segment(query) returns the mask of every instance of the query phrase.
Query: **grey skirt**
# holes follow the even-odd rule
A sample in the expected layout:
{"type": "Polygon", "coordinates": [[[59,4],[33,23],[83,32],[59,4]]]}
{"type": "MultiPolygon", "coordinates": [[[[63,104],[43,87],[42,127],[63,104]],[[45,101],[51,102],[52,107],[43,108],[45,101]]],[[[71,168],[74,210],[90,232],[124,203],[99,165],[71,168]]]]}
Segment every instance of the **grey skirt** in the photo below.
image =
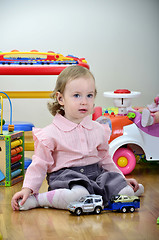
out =
{"type": "Polygon", "coordinates": [[[109,172],[98,166],[98,164],[91,164],[93,165],[89,165],[80,167],[76,167],[64,168],[55,172],[49,173],[47,175],[47,179],[49,187],[48,189],[49,191],[61,188],[71,189],[73,185],[81,185],[85,187],[88,191],[90,194],[94,194],[101,195],[103,198],[104,204],[106,205],[108,200],[110,199],[112,195],[115,195],[119,193],[121,189],[122,189],[127,186],[127,182],[126,181],[121,174],[120,174],[116,172],[109,172]]]}

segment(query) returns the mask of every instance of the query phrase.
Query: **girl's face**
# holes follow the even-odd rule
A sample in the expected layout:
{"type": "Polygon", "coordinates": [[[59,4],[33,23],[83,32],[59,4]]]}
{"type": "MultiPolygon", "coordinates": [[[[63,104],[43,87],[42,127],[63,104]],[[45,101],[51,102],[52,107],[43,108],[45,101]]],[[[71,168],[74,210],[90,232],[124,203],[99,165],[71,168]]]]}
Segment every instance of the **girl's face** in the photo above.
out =
{"type": "Polygon", "coordinates": [[[94,79],[90,76],[88,77],[82,77],[72,80],[68,81],[65,87],[64,93],[62,94],[58,92],[57,92],[56,96],[57,96],[58,103],[64,107],[65,115],[66,118],[71,121],[77,123],[77,124],[81,122],[83,118],[91,114],[92,114],[94,106],[95,94],[95,84],[94,79]]]}

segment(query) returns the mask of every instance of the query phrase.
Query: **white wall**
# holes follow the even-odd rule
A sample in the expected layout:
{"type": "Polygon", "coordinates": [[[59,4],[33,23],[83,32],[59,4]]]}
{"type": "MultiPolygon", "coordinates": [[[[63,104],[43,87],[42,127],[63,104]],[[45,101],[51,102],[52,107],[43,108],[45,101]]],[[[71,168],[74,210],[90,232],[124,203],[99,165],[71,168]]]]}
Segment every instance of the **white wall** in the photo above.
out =
{"type": "MultiPolygon", "coordinates": [[[[133,91],[141,91],[142,95],[137,99],[133,100],[133,104],[142,106],[152,102],[154,98],[159,92],[159,0],[63,0],[26,0],[0,0],[0,51],[7,52],[17,48],[20,51],[28,51],[35,49],[42,51],[46,51],[51,50],[65,55],[70,54],[80,57],[85,57],[89,64],[92,72],[95,76],[98,93],[96,104],[104,107],[113,106],[111,99],[107,99],[103,97],[103,91],[112,91],[119,88],[126,88],[133,91]]],[[[42,99],[30,100],[26,99],[22,100],[16,99],[12,99],[14,112],[13,116],[14,120],[24,120],[33,122],[38,127],[42,127],[48,124],[52,118],[46,107],[47,100],[42,99]]],[[[15,90],[52,90],[55,83],[56,77],[52,76],[0,76],[0,91],[15,90]]],[[[5,99],[5,119],[9,120],[8,113],[9,109],[7,101],[5,99]]]]}

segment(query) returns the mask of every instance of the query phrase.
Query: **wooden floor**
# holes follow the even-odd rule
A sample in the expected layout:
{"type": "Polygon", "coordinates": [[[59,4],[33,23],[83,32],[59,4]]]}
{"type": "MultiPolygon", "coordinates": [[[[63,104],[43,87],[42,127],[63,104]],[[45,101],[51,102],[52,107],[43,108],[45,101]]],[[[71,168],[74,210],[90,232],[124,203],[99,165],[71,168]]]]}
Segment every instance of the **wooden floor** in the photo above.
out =
{"type": "MultiPolygon", "coordinates": [[[[4,240],[27,240],[25,239],[41,240],[101,240],[155,240],[159,239],[159,226],[156,222],[159,215],[159,164],[139,163],[131,176],[135,178],[145,186],[145,193],[141,200],[141,208],[133,213],[129,213],[103,212],[99,215],[85,215],[78,217],[70,214],[68,211],[52,209],[35,209],[27,211],[12,211],[10,203],[13,194],[21,189],[22,183],[19,183],[9,188],[5,187],[0,187],[0,232],[4,240]]],[[[47,186],[46,181],[45,180],[39,192],[47,191],[47,186]]]]}

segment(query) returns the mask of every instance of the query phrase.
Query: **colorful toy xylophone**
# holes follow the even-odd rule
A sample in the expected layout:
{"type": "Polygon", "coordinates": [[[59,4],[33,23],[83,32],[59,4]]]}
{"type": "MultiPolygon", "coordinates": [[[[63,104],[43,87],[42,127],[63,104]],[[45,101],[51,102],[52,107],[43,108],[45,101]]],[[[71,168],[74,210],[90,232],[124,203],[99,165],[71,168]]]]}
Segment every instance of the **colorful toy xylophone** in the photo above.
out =
{"type": "Polygon", "coordinates": [[[38,52],[37,50],[33,50],[29,52],[21,52],[17,50],[13,50],[10,52],[0,52],[0,75],[59,75],[62,70],[67,67],[71,65],[79,65],[85,67],[89,69],[89,66],[86,61],[85,58],[79,58],[71,55],[65,56],[61,55],[63,54],[58,54],[51,51],[45,52],[38,52]]]}

